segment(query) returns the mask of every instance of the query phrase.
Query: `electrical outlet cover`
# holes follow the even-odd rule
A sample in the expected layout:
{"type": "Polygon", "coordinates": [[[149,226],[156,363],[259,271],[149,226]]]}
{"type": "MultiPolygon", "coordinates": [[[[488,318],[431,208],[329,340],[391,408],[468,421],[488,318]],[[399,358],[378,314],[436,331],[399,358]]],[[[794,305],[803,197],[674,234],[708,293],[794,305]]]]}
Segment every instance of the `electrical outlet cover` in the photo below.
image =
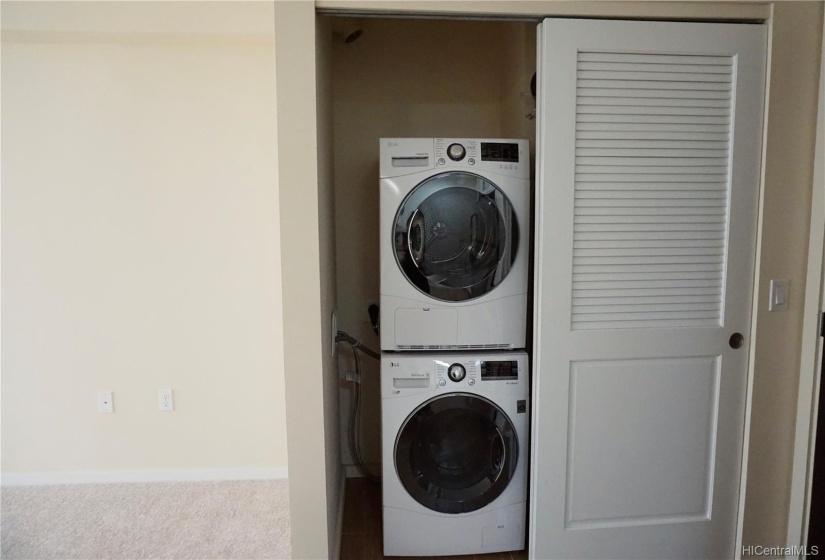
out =
{"type": "Polygon", "coordinates": [[[97,400],[98,402],[98,411],[101,413],[113,413],[113,394],[111,390],[103,390],[98,392],[97,400]]]}
{"type": "Polygon", "coordinates": [[[158,397],[159,399],[159,410],[164,411],[174,411],[173,394],[172,389],[159,389],[158,397]]]}

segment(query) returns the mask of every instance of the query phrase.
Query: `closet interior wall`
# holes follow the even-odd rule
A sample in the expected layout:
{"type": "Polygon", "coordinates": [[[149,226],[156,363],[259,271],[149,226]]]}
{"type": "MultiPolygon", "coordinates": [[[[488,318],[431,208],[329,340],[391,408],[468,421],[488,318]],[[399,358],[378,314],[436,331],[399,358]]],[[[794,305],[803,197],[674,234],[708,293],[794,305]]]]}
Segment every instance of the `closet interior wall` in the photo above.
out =
{"type": "MultiPolygon", "coordinates": [[[[362,35],[346,44],[341,33],[334,34],[331,50],[332,62],[336,255],[339,328],[361,339],[368,347],[379,349],[379,339],[371,327],[366,308],[380,299],[378,158],[380,137],[498,137],[529,138],[533,154],[535,140],[534,101],[530,93],[530,81],[536,66],[536,23],[519,21],[484,21],[428,19],[354,18],[328,16],[333,30],[362,29],[362,35]]],[[[379,362],[366,358],[362,361],[362,456],[375,472],[380,472],[381,448],[379,362]]],[[[350,351],[339,344],[341,455],[349,477],[358,475],[346,442],[353,384],[343,380],[344,373],[355,368],[350,351]]]]}

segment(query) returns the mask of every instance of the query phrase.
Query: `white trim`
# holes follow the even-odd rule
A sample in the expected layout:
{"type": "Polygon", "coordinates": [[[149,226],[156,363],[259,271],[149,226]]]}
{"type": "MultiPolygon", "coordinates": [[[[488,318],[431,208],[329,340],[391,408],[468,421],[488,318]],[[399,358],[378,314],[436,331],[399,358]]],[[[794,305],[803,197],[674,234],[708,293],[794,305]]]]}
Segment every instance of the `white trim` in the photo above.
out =
{"type": "Polygon", "coordinates": [[[5,487],[18,486],[33,486],[71,484],[174,482],[247,480],[288,480],[288,467],[274,467],[270,468],[199,469],[137,470],[88,471],[45,472],[37,473],[1,473],[0,484],[5,487]]]}
{"type": "MultiPolygon", "coordinates": [[[[537,250],[537,241],[543,238],[545,221],[537,217],[534,221],[534,236],[533,292],[533,352],[531,368],[532,395],[540,394],[540,377],[536,373],[541,366],[541,348],[539,335],[542,327],[542,290],[538,289],[543,283],[543,267],[542,251],[537,250]]],[[[533,559],[537,558],[536,549],[536,533],[535,529],[538,525],[537,501],[533,492],[538,484],[539,469],[536,460],[536,450],[539,444],[535,428],[530,428],[530,446],[534,451],[530,453],[528,496],[528,530],[527,548],[528,558],[533,559]]],[[[543,191],[538,186],[544,183],[544,168],[541,155],[545,144],[544,134],[546,129],[541,125],[543,117],[542,112],[543,103],[536,103],[535,163],[535,175],[533,191],[535,209],[543,208],[544,201],[543,191]]],[[[544,62],[543,22],[537,26],[537,39],[536,66],[537,70],[536,99],[539,100],[543,98],[544,73],[541,69],[544,62]]],[[[540,420],[539,413],[540,406],[532,405],[531,410],[531,427],[537,426],[540,420]]]]}
{"type": "Polygon", "coordinates": [[[739,486],[739,500],[735,540],[734,559],[738,560],[742,558],[750,446],[750,440],[753,406],[753,394],[755,375],[758,321],[759,317],[759,294],[762,260],[762,250],[764,230],[765,194],[766,188],[770,101],[773,52],[774,26],[774,5],[770,5],[770,16],[766,22],[768,39],[766,51],[765,82],[763,106],[760,175],[755,253],[754,257],[753,284],[750,333],[750,339],[747,372],[744,427],[739,486]]]}
{"type": "Polygon", "coordinates": [[[453,18],[517,19],[538,20],[548,17],[603,17],[629,19],[644,19],[655,18],[671,20],[684,19],[705,19],[766,21],[770,14],[770,7],[764,2],[650,2],[646,1],[596,2],[545,0],[517,1],[509,0],[487,0],[480,2],[416,0],[388,2],[380,0],[315,0],[316,12],[348,16],[371,16],[386,17],[425,16],[438,19],[453,18]]]}
{"type": "Polygon", "coordinates": [[[807,540],[810,492],[813,473],[812,464],[814,456],[820,382],[820,365],[817,360],[819,342],[818,329],[819,313],[825,309],[825,231],[825,43],[823,41],[819,88],[819,97],[813,186],[807,275],[806,279],[796,424],[786,546],[792,547],[805,544],[807,540]]]}

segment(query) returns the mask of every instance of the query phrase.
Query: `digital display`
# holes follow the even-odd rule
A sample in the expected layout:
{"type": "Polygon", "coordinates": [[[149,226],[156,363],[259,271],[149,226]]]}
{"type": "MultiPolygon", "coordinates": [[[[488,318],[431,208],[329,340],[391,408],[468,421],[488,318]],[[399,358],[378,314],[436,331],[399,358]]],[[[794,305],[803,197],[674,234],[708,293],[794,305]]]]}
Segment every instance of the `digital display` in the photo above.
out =
{"type": "Polygon", "coordinates": [[[481,157],[482,161],[489,161],[508,162],[519,163],[519,149],[518,144],[512,143],[489,143],[481,142],[481,157]]]}
{"type": "Polygon", "coordinates": [[[518,380],[518,361],[482,361],[480,364],[482,380],[518,380]]]}

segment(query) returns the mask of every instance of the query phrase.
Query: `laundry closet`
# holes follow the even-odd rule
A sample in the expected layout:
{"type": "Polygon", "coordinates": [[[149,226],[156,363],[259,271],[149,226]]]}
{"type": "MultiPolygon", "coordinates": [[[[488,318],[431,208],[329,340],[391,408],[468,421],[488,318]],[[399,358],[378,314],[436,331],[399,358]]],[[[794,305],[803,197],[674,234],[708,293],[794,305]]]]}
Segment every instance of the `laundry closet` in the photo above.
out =
{"type": "MultiPolygon", "coordinates": [[[[332,37],[318,42],[328,66],[319,68],[318,86],[331,92],[332,123],[318,123],[331,133],[334,190],[337,326],[375,350],[381,347],[368,308],[380,302],[379,138],[504,138],[529,140],[530,184],[538,186],[532,204],[530,298],[527,342],[532,383],[531,514],[544,525],[530,536],[535,548],[555,557],[657,557],[728,554],[734,543],[741,455],[742,442],[759,186],[767,29],[766,25],[576,20],[559,20],[535,21],[347,17],[321,15],[319,29],[332,37]]],[[[356,439],[364,465],[377,474],[381,461],[381,381],[378,361],[361,358],[359,367],[339,348],[340,449],[349,476],[362,475],[348,449],[356,439]],[[360,370],[360,397],[351,379],[357,366],[360,370]],[[352,436],[352,417],[361,419],[352,436]],[[353,398],[361,408],[353,415],[353,398]]],[[[506,537],[489,532],[489,543],[506,537]]]]}
{"type": "MultiPolygon", "coordinates": [[[[333,90],[337,285],[339,328],[357,337],[374,350],[380,347],[367,311],[370,304],[379,304],[379,137],[433,137],[526,138],[534,147],[535,121],[535,102],[529,89],[535,68],[535,22],[329,17],[333,32],[331,86],[333,90]],[[349,44],[345,40],[359,29],[363,33],[349,44]]],[[[378,362],[362,359],[362,418],[380,418],[378,362]]],[[[380,435],[377,421],[363,421],[362,447],[365,461],[376,468],[380,463],[380,435]]],[[[344,429],[348,426],[350,386],[343,386],[341,393],[341,424],[344,429]]],[[[341,369],[354,367],[346,352],[340,356],[341,369]]],[[[343,433],[342,447],[345,464],[352,465],[343,433]]]]}

